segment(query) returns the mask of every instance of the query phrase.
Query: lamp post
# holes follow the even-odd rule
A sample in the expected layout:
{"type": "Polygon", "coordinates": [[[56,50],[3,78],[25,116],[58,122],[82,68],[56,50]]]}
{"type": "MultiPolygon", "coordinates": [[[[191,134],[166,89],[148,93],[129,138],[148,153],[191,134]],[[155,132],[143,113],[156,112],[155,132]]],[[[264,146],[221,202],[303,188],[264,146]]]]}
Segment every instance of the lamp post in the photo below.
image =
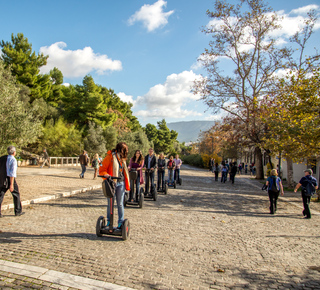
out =
{"type": "Polygon", "coordinates": [[[210,136],[212,137],[210,137],[212,141],[212,148],[211,152],[212,150],[211,154],[213,155],[214,150],[213,149],[214,140],[213,142],[214,138],[215,137],[210,136]]]}

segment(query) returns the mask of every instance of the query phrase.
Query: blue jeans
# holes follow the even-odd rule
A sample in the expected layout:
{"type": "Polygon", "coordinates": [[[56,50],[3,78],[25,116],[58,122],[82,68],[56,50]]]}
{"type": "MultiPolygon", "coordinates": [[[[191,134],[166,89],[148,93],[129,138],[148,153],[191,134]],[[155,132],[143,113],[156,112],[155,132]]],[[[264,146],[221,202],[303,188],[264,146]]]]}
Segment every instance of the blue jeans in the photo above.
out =
{"type": "Polygon", "coordinates": [[[145,176],[145,185],[146,183],[145,187],[146,193],[151,192],[153,190],[154,178],[154,171],[150,171],[149,174],[149,184],[147,187],[148,181],[148,174],[146,171],[145,176]]]}
{"type": "Polygon", "coordinates": [[[174,174],[174,180],[178,181],[179,179],[180,181],[180,169],[175,169],[174,174]]]}
{"type": "Polygon", "coordinates": [[[158,183],[157,187],[159,190],[161,185],[161,188],[164,188],[164,184],[165,170],[162,171],[158,170],[158,183]]]}
{"type": "MultiPolygon", "coordinates": [[[[120,182],[122,183],[117,183],[115,192],[116,202],[117,200],[118,216],[118,224],[121,223],[123,223],[124,219],[124,205],[123,203],[125,191],[124,182],[120,182]]],[[[110,221],[110,198],[108,198],[107,213],[107,221],[110,221]]],[[[114,203],[114,199],[113,197],[113,201],[114,203]]]]}
{"type": "Polygon", "coordinates": [[[169,183],[173,183],[174,181],[174,176],[173,169],[168,169],[168,175],[169,183]]]}
{"type": "Polygon", "coordinates": [[[82,168],[81,176],[84,177],[84,173],[86,172],[86,165],[81,164],[81,170],[82,168]]]}
{"type": "Polygon", "coordinates": [[[136,182],[136,199],[137,201],[139,196],[140,182],[140,171],[138,171],[138,176],[136,182]]]}
{"type": "Polygon", "coordinates": [[[226,182],[227,178],[227,172],[222,172],[221,182],[226,182]]]}

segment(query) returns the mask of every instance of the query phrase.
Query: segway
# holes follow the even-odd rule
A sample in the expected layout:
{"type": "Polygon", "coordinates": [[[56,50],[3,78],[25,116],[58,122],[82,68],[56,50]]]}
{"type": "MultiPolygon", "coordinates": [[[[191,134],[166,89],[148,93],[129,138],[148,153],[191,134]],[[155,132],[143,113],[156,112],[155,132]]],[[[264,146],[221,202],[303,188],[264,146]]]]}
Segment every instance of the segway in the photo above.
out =
{"type": "MultiPolygon", "coordinates": [[[[159,188],[158,192],[162,192],[166,195],[168,192],[168,183],[167,185],[166,180],[161,180],[159,181],[158,179],[158,182],[161,182],[161,189],[159,188]]],[[[161,170],[162,169],[157,169],[161,171],[161,172],[164,171],[163,169],[161,170]]],[[[160,179],[162,179],[161,177],[160,179]]]]}
{"type": "Polygon", "coordinates": [[[155,184],[151,184],[151,189],[150,186],[150,177],[151,169],[145,169],[147,177],[146,175],[146,179],[145,188],[144,197],[146,198],[150,198],[154,200],[155,202],[157,199],[157,192],[155,184]]]}
{"type": "Polygon", "coordinates": [[[180,185],[181,187],[182,183],[182,177],[181,179],[180,175],[179,173],[179,178],[177,178],[178,174],[177,173],[178,169],[175,169],[175,172],[174,172],[176,183],[180,185]]]}
{"type": "Polygon", "coordinates": [[[135,196],[135,190],[136,186],[135,186],[137,178],[138,178],[138,172],[136,168],[132,168],[129,173],[130,185],[130,191],[125,193],[124,200],[124,204],[125,208],[127,205],[138,205],[140,209],[141,208],[143,207],[144,199],[144,192],[143,188],[140,188],[138,196],[135,196]]]}
{"type": "MultiPolygon", "coordinates": [[[[121,236],[123,240],[127,240],[129,237],[130,228],[130,224],[128,219],[125,219],[121,227],[121,228],[116,227],[112,226],[114,225],[114,197],[112,197],[108,196],[107,189],[106,190],[107,185],[106,184],[107,180],[104,180],[102,183],[103,192],[106,197],[110,199],[110,225],[106,227],[106,217],[102,216],[99,217],[96,224],[96,234],[98,237],[102,237],[104,235],[121,236]]],[[[111,177],[111,179],[115,180],[119,180],[122,178],[116,177],[111,177]]],[[[98,175],[98,177],[103,177],[105,176],[98,175]]]]}
{"type": "MultiPolygon", "coordinates": [[[[173,180],[173,182],[169,182],[169,180],[165,180],[165,184],[166,183],[168,187],[174,187],[172,188],[176,189],[176,180],[173,180]]],[[[169,168],[168,168],[169,170],[171,169],[169,168]]]]}

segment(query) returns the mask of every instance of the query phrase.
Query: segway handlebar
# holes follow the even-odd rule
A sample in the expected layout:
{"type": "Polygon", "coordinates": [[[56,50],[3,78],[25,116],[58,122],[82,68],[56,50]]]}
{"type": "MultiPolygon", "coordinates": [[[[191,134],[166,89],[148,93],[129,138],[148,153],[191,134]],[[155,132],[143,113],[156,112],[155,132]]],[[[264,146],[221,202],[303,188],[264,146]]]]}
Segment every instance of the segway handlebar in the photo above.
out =
{"type": "MultiPolygon", "coordinates": [[[[120,177],[116,177],[110,176],[110,178],[115,180],[119,180],[122,178],[120,177]]],[[[98,177],[107,178],[103,175],[98,175],[98,177]]]]}

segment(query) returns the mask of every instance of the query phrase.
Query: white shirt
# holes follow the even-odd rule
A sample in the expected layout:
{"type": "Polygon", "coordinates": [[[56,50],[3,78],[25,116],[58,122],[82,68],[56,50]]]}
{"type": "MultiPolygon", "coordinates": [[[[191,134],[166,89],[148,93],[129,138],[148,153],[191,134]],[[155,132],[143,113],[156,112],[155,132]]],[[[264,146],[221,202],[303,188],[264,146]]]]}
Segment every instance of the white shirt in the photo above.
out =
{"type": "Polygon", "coordinates": [[[8,155],[7,160],[6,167],[7,171],[7,175],[8,177],[12,177],[16,178],[17,165],[17,161],[13,155],[8,155]]]}

